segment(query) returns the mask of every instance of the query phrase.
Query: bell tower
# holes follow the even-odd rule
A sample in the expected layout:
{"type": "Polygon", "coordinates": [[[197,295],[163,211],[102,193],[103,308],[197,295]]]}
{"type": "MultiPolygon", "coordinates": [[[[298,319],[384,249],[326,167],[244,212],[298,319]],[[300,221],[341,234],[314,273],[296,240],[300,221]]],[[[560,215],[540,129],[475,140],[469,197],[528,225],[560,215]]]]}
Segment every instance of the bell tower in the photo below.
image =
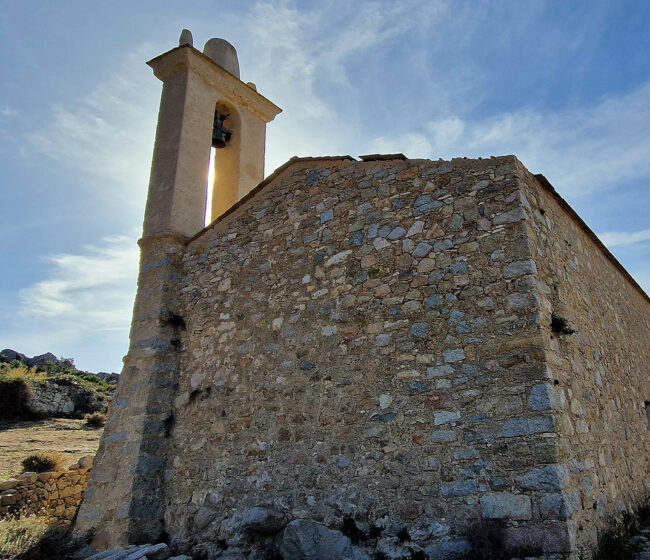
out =
{"type": "Polygon", "coordinates": [[[189,238],[205,226],[206,200],[212,200],[207,214],[213,220],[242,198],[263,179],[266,125],[282,110],[257,92],[253,84],[240,81],[239,66],[236,49],[225,40],[214,38],[207,41],[202,53],[194,48],[191,33],[184,29],[177,47],[147,62],[163,85],[144,226],[144,238],[170,232],[189,238]],[[208,169],[214,169],[214,173],[208,186],[208,169]]]}
{"type": "Polygon", "coordinates": [[[253,84],[245,84],[239,78],[239,66],[235,48],[223,39],[209,39],[203,53],[193,48],[191,32],[183,30],[178,46],[148,62],[163,85],[142,238],[138,241],[141,248],[141,263],[128,352],[85,496],[76,520],[75,533],[79,535],[93,534],[93,547],[103,548],[158,541],[165,536],[165,482],[168,471],[168,448],[174,420],[174,403],[181,367],[185,321],[181,314],[179,279],[187,240],[204,228],[206,215],[206,199],[212,198],[211,219],[218,217],[262,181],[264,171],[265,127],[281,110],[258,93],[253,84]],[[214,169],[214,175],[208,184],[208,169],[214,169]]]}

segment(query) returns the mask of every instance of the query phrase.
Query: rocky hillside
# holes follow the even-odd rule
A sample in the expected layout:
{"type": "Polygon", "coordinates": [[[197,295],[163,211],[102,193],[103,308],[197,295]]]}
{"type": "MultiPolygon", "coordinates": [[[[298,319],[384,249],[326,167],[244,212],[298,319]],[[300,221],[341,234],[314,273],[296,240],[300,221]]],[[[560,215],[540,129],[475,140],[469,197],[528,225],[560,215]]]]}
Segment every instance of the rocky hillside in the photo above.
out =
{"type": "Polygon", "coordinates": [[[112,397],[119,374],[105,373],[96,374],[78,370],[71,359],[57,358],[52,352],[30,358],[14,350],[6,349],[0,352],[0,418],[11,419],[42,417],[78,417],[86,414],[105,410],[112,397]]]}

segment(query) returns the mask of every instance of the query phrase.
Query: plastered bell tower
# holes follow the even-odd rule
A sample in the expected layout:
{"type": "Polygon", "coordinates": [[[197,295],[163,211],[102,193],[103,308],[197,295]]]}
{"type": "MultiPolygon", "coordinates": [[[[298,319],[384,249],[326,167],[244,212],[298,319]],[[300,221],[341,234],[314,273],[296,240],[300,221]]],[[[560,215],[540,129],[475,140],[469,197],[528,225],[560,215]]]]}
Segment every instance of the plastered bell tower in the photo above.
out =
{"type": "Polygon", "coordinates": [[[184,29],[177,47],[147,62],[163,85],[144,226],[144,237],[171,232],[190,237],[203,228],[206,214],[206,190],[211,150],[213,146],[215,175],[211,195],[212,205],[210,215],[214,220],[263,180],[266,125],[282,110],[257,92],[254,85],[240,81],[239,65],[235,48],[225,40],[216,38],[208,40],[202,53],[192,47],[192,35],[184,29]]]}
{"type": "Polygon", "coordinates": [[[102,548],[156,541],[165,535],[166,480],[170,467],[167,463],[170,432],[174,422],[174,404],[180,373],[185,323],[180,310],[179,296],[182,259],[188,239],[204,229],[208,188],[212,190],[212,219],[216,218],[262,181],[264,169],[265,127],[281,110],[239,78],[239,67],[235,48],[223,39],[209,39],[203,53],[193,48],[191,33],[184,29],[178,46],[148,62],[163,85],[142,238],[140,271],[128,350],[118,387],[75,527],[76,535],[94,534],[93,545],[102,548]],[[211,151],[214,158],[215,179],[212,185],[208,185],[211,151]]]}

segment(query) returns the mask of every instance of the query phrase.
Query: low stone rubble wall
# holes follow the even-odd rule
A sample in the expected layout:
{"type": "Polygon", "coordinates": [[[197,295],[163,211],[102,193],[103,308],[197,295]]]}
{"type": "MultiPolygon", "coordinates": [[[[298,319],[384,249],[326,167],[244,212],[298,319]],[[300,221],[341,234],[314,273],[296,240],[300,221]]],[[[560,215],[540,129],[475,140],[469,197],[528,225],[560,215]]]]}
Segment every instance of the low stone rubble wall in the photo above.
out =
{"type": "Polygon", "coordinates": [[[39,382],[31,382],[32,397],[27,405],[32,412],[46,416],[69,416],[100,411],[105,403],[99,400],[97,394],[77,382],[66,379],[60,379],[52,378],[45,383],[39,382]]]}
{"type": "Polygon", "coordinates": [[[87,484],[93,458],[88,456],[81,458],[78,463],[66,471],[37,473],[24,473],[17,478],[0,481],[0,517],[18,514],[22,515],[29,514],[45,515],[63,521],[68,521],[72,520],[83,497],[87,484]]]}

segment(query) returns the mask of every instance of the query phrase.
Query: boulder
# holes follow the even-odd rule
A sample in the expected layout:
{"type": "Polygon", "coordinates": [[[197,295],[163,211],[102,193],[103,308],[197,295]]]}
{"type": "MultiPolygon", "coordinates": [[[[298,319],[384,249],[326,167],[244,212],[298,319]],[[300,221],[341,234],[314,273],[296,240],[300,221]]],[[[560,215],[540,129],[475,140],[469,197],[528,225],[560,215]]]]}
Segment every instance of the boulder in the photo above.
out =
{"type": "Polygon", "coordinates": [[[284,560],[354,560],[355,556],[350,540],[339,531],[332,530],[319,523],[309,520],[300,519],[290,522],[285,528],[282,536],[279,550],[284,560]]]}
{"type": "Polygon", "coordinates": [[[271,535],[280,531],[286,526],[289,521],[285,513],[275,509],[267,507],[253,507],[244,511],[241,515],[241,526],[244,530],[257,533],[264,535],[271,535]]]}

